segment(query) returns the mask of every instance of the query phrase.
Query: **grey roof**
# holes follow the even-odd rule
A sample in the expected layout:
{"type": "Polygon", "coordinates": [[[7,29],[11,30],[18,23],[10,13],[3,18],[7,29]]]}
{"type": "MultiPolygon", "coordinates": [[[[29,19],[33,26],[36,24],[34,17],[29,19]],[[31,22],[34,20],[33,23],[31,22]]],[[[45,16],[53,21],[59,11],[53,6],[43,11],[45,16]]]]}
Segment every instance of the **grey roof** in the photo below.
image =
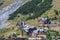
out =
{"type": "Polygon", "coordinates": [[[42,18],[42,21],[45,21],[49,18],[42,18]]]}
{"type": "Polygon", "coordinates": [[[34,30],[33,32],[36,34],[38,34],[38,31],[40,30],[34,30]]]}
{"type": "Polygon", "coordinates": [[[27,33],[30,28],[34,28],[34,26],[27,25],[26,24],[24,28],[21,28],[26,31],[27,33]]]}

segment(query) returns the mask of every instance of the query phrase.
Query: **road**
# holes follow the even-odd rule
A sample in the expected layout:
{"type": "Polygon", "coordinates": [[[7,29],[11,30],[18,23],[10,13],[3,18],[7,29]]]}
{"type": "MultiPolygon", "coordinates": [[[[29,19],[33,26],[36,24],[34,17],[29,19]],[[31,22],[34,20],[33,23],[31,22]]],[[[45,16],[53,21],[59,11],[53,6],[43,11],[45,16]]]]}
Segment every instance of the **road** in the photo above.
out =
{"type": "Polygon", "coordinates": [[[25,3],[29,1],[28,0],[24,1],[25,0],[15,0],[15,2],[9,5],[1,10],[0,11],[0,27],[1,27],[5,26],[1,24],[4,24],[9,17],[9,14],[12,14],[14,12],[21,6],[25,3]]]}

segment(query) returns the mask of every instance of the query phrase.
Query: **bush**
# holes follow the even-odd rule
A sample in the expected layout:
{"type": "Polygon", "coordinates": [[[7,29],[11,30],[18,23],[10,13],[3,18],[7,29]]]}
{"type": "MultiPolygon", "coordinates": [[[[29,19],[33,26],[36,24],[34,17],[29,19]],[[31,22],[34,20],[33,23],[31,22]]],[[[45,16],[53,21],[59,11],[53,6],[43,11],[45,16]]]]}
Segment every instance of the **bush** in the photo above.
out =
{"type": "Polygon", "coordinates": [[[55,14],[58,15],[59,15],[59,12],[56,10],[54,10],[55,14]]]}
{"type": "Polygon", "coordinates": [[[57,17],[55,15],[52,19],[51,17],[51,20],[57,20],[57,17]]]}
{"type": "Polygon", "coordinates": [[[12,35],[13,37],[17,37],[17,35],[13,33],[12,35]]]}

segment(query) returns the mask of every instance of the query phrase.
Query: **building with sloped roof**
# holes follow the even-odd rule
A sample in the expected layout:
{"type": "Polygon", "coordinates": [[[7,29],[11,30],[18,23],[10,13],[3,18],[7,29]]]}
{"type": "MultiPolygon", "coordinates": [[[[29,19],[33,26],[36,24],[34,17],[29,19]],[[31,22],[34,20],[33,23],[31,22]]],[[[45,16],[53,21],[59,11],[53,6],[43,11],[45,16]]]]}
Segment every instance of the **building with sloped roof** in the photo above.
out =
{"type": "Polygon", "coordinates": [[[43,17],[45,18],[38,19],[38,23],[41,24],[50,24],[51,22],[49,18],[43,17]]]}

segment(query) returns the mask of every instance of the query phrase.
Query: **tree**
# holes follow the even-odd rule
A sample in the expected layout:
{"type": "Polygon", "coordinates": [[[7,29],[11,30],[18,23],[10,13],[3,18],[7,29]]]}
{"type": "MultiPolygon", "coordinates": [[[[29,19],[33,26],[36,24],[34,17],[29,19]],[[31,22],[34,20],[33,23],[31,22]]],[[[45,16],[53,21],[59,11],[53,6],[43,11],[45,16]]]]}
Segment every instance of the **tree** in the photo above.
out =
{"type": "Polygon", "coordinates": [[[58,10],[54,10],[55,14],[55,15],[59,15],[59,14],[58,10]]]}
{"type": "Polygon", "coordinates": [[[52,20],[57,20],[57,17],[55,16],[50,19],[52,20]]]}
{"type": "Polygon", "coordinates": [[[14,33],[13,32],[12,37],[16,37],[18,36],[14,33]]]}

